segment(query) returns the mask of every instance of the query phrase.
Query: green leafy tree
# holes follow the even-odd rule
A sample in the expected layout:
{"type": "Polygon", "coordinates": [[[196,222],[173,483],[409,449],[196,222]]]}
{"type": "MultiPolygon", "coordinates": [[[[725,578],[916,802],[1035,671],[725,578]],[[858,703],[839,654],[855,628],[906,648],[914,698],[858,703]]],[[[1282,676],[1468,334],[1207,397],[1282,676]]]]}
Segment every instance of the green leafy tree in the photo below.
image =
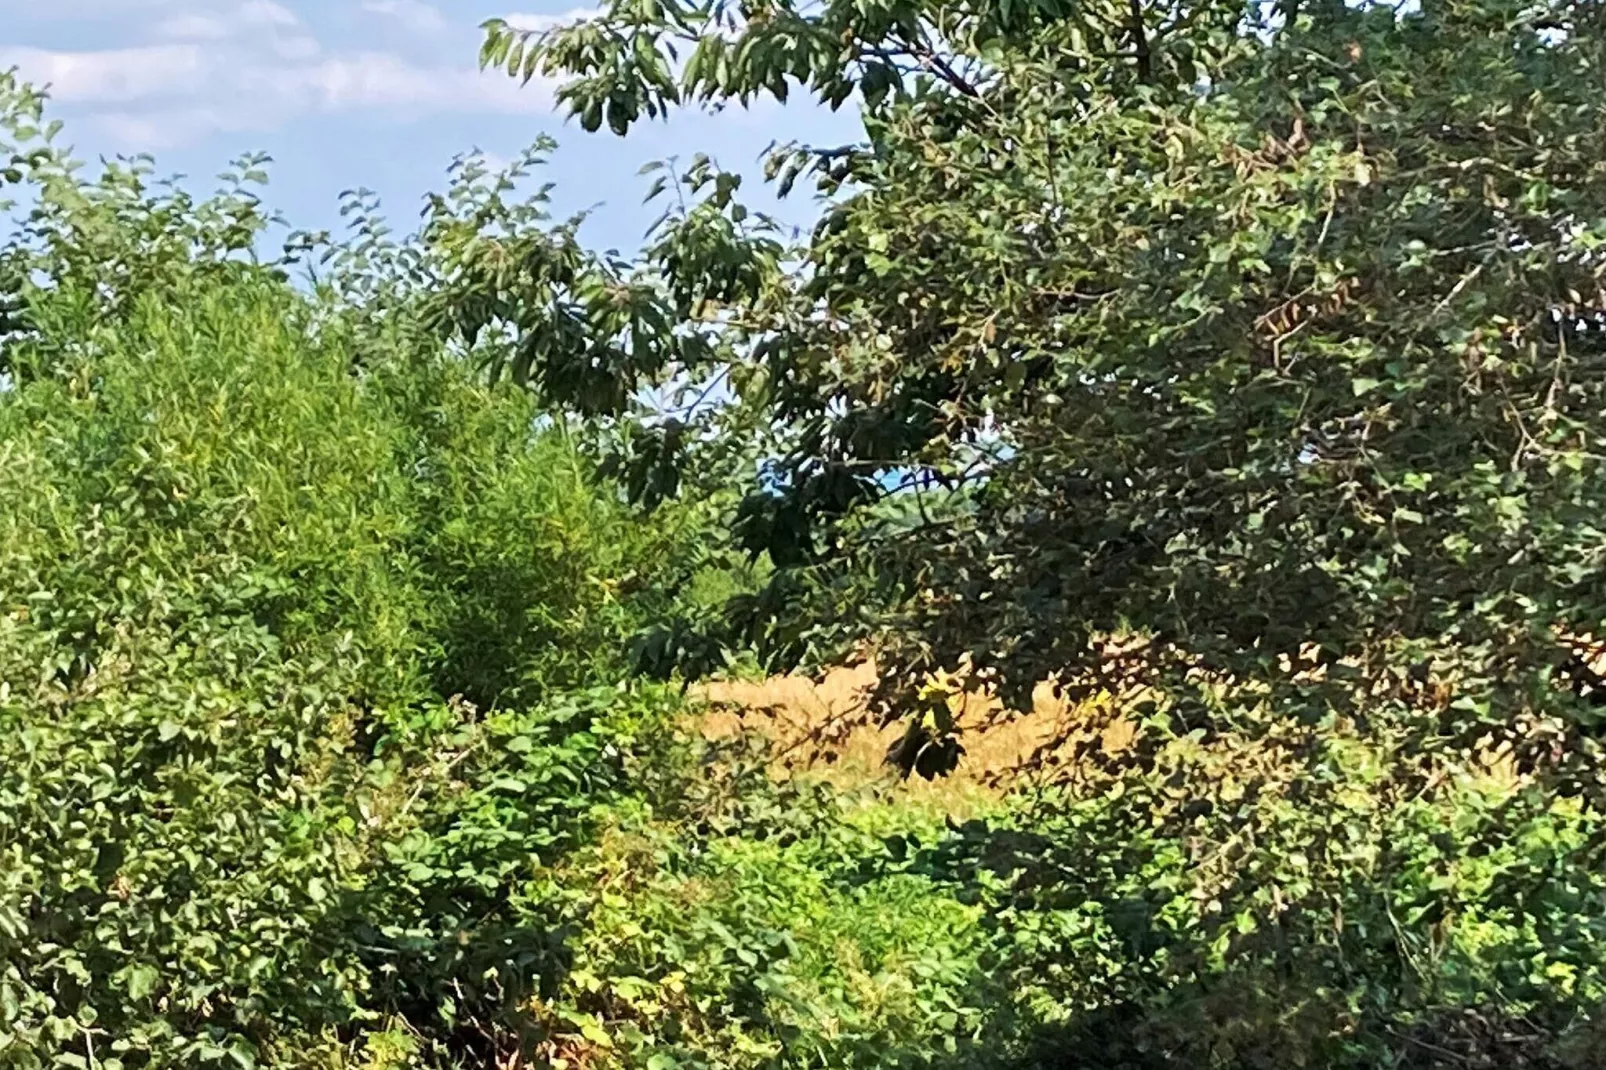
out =
{"type": "Polygon", "coordinates": [[[1115,672],[1165,684],[1183,716],[1199,671],[1260,682],[1291,712],[1365,708],[1380,690],[1445,686],[1469,722],[1505,723],[1520,708],[1590,723],[1592,675],[1574,659],[1575,640],[1602,625],[1598,541],[1602,176],[1601,13],[1597,5],[1482,2],[1384,6],[826,4],[725,7],[618,4],[591,19],[533,37],[490,23],[484,58],[516,72],[567,76],[561,96],[588,127],[600,111],[615,130],[681,102],[740,102],[801,83],[826,102],[862,101],[867,145],[777,157],[783,183],[806,161],[838,195],[789,274],[718,191],[673,222],[649,252],[680,304],[718,322],[708,363],[614,364],[622,380],[724,374],[736,401],[706,414],[768,435],[771,470],[742,507],[739,532],[778,566],[764,616],[788,656],[868,637],[887,667],[886,702],[907,709],[923,672],[961,664],[1017,701],[1043,676],[1102,686],[1115,672]],[[1363,669],[1296,681],[1286,662],[1304,657],[1363,669]],[[924,523],[888,516],[889,495],[927,506],[924,523]]]}
{"type": "Polygon", "coordinates": [[[1134,3],[616,4],[577,24],[530,36],[491,22],[482,58],[519,76],[555,75],[582,126],[618,131],[677,106],[728,106],[795,91],[862,109],[861,145],[783,147],[771,162],[782,189],[808,177],[830,198],[806,244],[773,256],[762,228],[695,171],[678,177],[693,207],[672,213],[646,255],[712,342],[703,365],[625,369],[632,382],[720,380],[729,391],[680,442],[682,463],[696,465],[698,442],[736,436],[767,461],[738,511],[737,535],[776,567],[764,592],[733,607],[727,642],[755,641],[781,665],[823,660],[867,644],[881,665],[880,711],[910,724],[892,758],[929,776],[962,759],[945,707],[921,687],[932,671],[954,669],[1020,708],[1045,677],[1075,698],[1114,693],[1134,743],[1108,749],[1084,732],[1042,758],[1064,788],[963,834],[977,849],[951,872],[998,867],[989,910],[1028,1016],[1061,1023],[1065,1042],[1039,1051],[1040,1065],[1590,1065],[1602,988],[1593,918],[1601,799],[1603,402],[1606,386],[1606,97],[1606,14],[1598,3],[1134,3]],[[759,271],[745,288],[720,288],[741,265],[759,271]]]}

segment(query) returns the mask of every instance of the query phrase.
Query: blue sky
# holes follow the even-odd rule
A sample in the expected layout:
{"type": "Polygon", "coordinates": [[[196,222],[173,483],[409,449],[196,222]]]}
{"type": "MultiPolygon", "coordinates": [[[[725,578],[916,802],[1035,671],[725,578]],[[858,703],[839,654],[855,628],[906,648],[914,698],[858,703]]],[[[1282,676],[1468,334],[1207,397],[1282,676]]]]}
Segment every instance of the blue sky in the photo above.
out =
{"type": "MultiPolygon", "coordinates": [[[[560,214],[600,205],[582,234],[595,247],[633,249],[657,211],[640,203],[647,184],[636,172],[648,160],[705,151],[758,186],[757,159],[773,140],[835,145],[855,138],[856,122],[848,108],[837,115],[804,102],[678,115],[666,123],[643,123],[626,138],[584,132],[554,111],[551,85],[536,81],[525,87],[476,67],[480,22],[496,15],[527,26],[583,14],[571,1],[399,0],[0,0],[0,69],[16,66],[28,80],[52,85],[52,114],[67,123],[65,137],[83,159],[150,151],[163,173],[182,172],[201,190],[235,155],[260,149],[274,156],[268,200],[298,228],[334,227],[340,190],[363,185],[380,192],[392,221],[411,229],[423,193],[439,186],[452,155],[474,147],[505,158],[546,132],[560,141],[548,174],[560,214]]],[[[816,213],[801,191],[780,207],[754,189],[751,203],[805,225],[816,213]]]]}

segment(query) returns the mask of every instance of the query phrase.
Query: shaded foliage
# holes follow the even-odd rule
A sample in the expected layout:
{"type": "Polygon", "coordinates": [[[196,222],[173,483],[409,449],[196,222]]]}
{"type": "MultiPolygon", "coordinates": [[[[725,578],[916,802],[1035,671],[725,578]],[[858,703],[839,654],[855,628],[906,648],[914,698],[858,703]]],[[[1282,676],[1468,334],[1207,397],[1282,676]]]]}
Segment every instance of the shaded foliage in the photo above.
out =
{"type": "MultiPolygon", "coordinates": [[[[871,637],[888,667],[886,703],[908,709],[921,674],[961,663],[1017,701],[1043,676],[1111,673],[1102,640],[1130,629],[1150,641],[1123,661],[1137,675],[1207,670],[1286,683],[1277,663],[1314,643],[1325,660],[1431,666],[1464,705],[1540,704],[1584,718],[1590,707],[1551,683],[1571,657],[1570,639],[1599,625],[1590,496],[1599,483],[1591,420],[1599,408],[1601,145],[1599,10],[1593,5],[1426,4],[1415,10],[1324,4],[1272,9],[1206,4],[1185,7],[977,8],[959,4],[638,10],[629,4],[533,38],[490,24],[486,61],[571,77],[562,97],[582,116],[603,93],[633,117],[685,100],[739,101],[798,82],[829,101],[847,84],[860,94],[873,151],[845,156],[841,202],[827,209],[796,274],[770,271],[719,192],[690,212],[726,213],[722,260],[766,269],[758,284],[731,292],[678,252],[703,226],[672,227],[650,253],[668,281],[723,309],[707,373],[728,376],[737,399],[705,419],[765,428],[773,466],[738,515],[740,537],[775,561],[775,653],[785,661],[871,637]],[[889,489],[940,501],[919,525],[891,526],[878,506],[889,489]],[[652,73],[677,41],[724,57],[713,69],[690,60],[668,84],[652,73]],[[889,51],[911,66],[878,95],[867,84],[889,51]]],[[[1359,702],[1352,688],[1334,683],[1289,697],[1293,705],[1359,702]]]]}

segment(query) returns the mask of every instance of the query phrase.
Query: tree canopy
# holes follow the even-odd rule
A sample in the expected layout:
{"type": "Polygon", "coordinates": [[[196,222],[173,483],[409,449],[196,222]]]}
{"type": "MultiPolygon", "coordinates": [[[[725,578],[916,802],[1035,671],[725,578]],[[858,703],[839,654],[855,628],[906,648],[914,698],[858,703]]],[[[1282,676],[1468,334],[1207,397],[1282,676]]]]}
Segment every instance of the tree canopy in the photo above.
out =
{"type": "MultiPolygon", "coordinates": [[[[1606,196],[1603,11],[1596,3],[1134,3],[613,4],[594,17],[534,36],[488,23],[484,59],[517,75],[555,74],[580,125],[617,131],[676,106],[738,104],[801,87],[832,106],[856,99],[864,113],[863,145],[780,148],[771,168],[783,188],[807,174],[831,197],[805,245],[782,254],[721,186],[667,223],[647,255],[678,312],[694,312],[710,342],[672,352],[637,342],[628,360],[598,362],[634,391],[647,382],[722,380],[732,397],[689,418],[743,438],[766,463],[739,513],[738,536],[778,566],[748,622],[784,662],[868,640],[883,665],[886,710],[916,708],[922,674],[959,665],[1019,703],[1045,675],[1082,688],[1142,679],[1186,720],[1204,678],[1252,681],[1293,717],[1442,695],[1467,722],[1508,724],[1517,710],[1591,724],[1593,675],[1575,653],[1602,625],[1601,435],[1606,196]]],[[[694,457],[699,436],[675,424],[652,456],[694,457]]],[[[561,382],[539,382],[561,404],[561,382]]]]}

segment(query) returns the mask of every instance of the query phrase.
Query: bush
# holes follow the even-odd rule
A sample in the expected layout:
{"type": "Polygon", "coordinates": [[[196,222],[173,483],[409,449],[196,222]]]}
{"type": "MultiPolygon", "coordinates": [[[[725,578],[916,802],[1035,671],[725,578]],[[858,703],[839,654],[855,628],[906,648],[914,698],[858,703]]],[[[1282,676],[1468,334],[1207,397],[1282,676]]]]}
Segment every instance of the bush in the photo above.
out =
{"type": "Polygon", "coordinates": [[[151,188],[140,166],[82,184],[47,154],[36,213],[3,257],[10,296],[0,424],[0,1066],[483,1066],[513,1057],[613,1059],[624,1065],[880,1065],[941,1055],[981,1014],[951,1001],[975,968],[974,912],[920,878],[862,879],[881,844],[827,795],[772,785],[759,769],[676,737],[679,701],[664,689],[619,683],[653,644],[653,627],[721,600],[743,580],[707,554],[707,510],[669,506],[642,524],[526,391],[485,386],[470,361],[432,341],[386,267],[370,277],[337,253],[350,275],[309,295],[245,253],[263,218],[238,188],[202,204],[151,188]]]}
{"type": "Polygon", "coordinates": [[[579,1065],[659,1068],[981,1066],[991,1007],[1000,1001],[979,970],[986,943],[976,908],[926,875],[884,871],[887,837],[915,832],[935,837],[942,826],[891,799],[843,795],[807,781],[773,784],[764,770],[765,748],[739,738],[719,745],[700,744],[668,766],[668,778],[648,780],[650,807],[617,808],[605,837],[578,852],[571,865],[591,893],[587,923],[574,940],[572,969],[544,1011],[554,1034],[546,1054],[579,1065]]]}
{"type": "Polygon", "coordinates": [[[922,843],[901,866],[979,895],[989,936],[986,966],[1010,998],[990,1023],[1000,1045],[1016,1043],[1022,1065],[1112,1068],[1219,1067],[1240,1070],[1292,1067],[1585,1067],[1599,1064],[1598,1016],[1606,995],[1606,953],[1598,921],[1606,904],[1602,857],[1606,826],[1599,809],[1577,795],[1556,792],[1536,763],[1556,749],[1592,750],[1553,721],[1515,725],[1516,746],[1493,737],[1463,749],[1447,741],[1418,751],[1407,737],[1424,726],[1397,708],[1362,725],[1334,715],[1303,726],[1273,723],[1239,707],[1237,728],[1169,733],[1163,717],[1140,726],[1135,746],[1103,768],[1090,761],[1080,784],[1018,795],[1007,812],[922,843]]]}
{"type": "Polygon", "coordinates": [[[582,835],[589,809],[621,784],[619,753],[659,700],[575,691],[613,679],[641,610],[623,585],[648,587],[676,532],[634,525],[604,487],[592,485],[558,436],[534,431],[529,398],[478,388],[450,361],[354,376],[339,329],[314,330],[305,302],[274,279],[248,277],[223,284],[193,279],[140,300],[115,322],[66,322],[74,341],[44,373],[25,375],[0,403],[0,835],[7,857],[0,880],[0,1058],[17,1065],[116,1058],[126,1065],[184,1065],[229,1057],[297,1065],[397,1014],[425,1038],[473,1048],[464,1030],[518,1037],[521,999],[560,962],[562,917],[525,885],[582,835]]]}

